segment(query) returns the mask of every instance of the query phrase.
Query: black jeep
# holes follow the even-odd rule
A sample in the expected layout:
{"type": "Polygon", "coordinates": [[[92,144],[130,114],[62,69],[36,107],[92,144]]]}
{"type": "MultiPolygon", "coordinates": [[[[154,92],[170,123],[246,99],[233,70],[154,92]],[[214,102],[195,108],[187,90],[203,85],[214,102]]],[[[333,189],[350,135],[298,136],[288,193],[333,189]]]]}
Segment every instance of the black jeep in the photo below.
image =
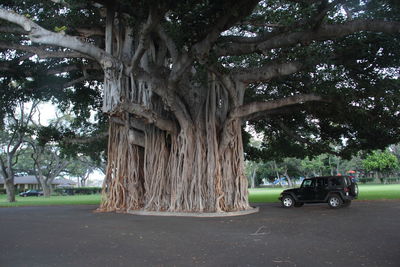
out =
{"type": "Polygon", "coordinates": [[[284,190],[278,199],[281,200],[283,207],[287,208],[296,207],[300,207],[305,203],[327,203],[332,208],[336,208],[348,206],[350,205],[352,200],[358,197],[358,185],[353,179],[347,176],[328,176],[324,177],[317,177],[304,179],[300,188],[284,190]]]}

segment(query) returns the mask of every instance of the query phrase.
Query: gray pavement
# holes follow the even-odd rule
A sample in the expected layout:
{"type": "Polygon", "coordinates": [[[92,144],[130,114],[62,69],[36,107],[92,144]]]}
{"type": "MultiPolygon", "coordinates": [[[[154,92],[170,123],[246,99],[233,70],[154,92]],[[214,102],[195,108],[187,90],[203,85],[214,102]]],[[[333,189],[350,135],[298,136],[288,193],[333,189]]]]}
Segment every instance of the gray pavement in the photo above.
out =
{"type": "Polygon", "coordinates": [[[306,205],[302,208],[282,209],[279,203],[254,205],[260,207],[260,213],[245,216],[218,218],[200,218],[144,216],[110,213],[93,213],[95,206],[24,207],[16,208],[0,208],[0,266],[134,266],[332,266],[400,266],[400,201],[375,201],[371,202],[353,202],[352,207],[335,210],[329,209],[326,204],[306,205]]]}

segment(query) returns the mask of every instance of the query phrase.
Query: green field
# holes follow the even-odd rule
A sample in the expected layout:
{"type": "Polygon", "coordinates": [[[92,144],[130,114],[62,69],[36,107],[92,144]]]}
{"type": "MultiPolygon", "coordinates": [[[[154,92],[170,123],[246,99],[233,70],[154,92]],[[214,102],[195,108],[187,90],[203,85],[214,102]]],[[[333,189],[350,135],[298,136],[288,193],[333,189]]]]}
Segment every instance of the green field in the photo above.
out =
{"type": "MultiPolygon", "coordinates": [[[[400,184],[393,184],[389,185],[359,185],[359,191],[360,191],[359,195],[358,200],[368,200],[391,199],[400,199],[400,184]]],[[[267,202],[278,202],[279,194],[284,190],[281,188],[259,188],[255,189],[249,189],[250,194],[249,201],[254,203],[267,202]]]]}
{"type": "Polygon", "coordinates": [[[101,196],[97,194],[98,195],[85,195],[63,196],[53,196],[49,198],[39,197],[22,197],[16,196],[16,202],[12,203],[6,202],[6,195],[0,195],[0,207],[6,207],[29,206],[33,206],[56,205],[78,205],[95,204],[99,204],[101,196]]]}
{"type": "MultiPolygon", "coordinates": [[[[17,197],[17,202],[11,203],[6,202],[6,195],[0,195],[0,207],[34,206],[49,205],[81,205],[90,204],[99,205],[101,196],[99,195],[86,195],[64,196],[53,196],[49,198],[39,197],[17,197]]],[[[359,185],[360,194],[358,200],[370,200],[393,199],[400,199],[400,184],[395,184],[391,185],[359,185]]],[[[249,200],[254,203],[267,202],[278,202],[279,194],[284,190],[281,188],[258,188],[256,189],[249,189],[249,200]]]]}

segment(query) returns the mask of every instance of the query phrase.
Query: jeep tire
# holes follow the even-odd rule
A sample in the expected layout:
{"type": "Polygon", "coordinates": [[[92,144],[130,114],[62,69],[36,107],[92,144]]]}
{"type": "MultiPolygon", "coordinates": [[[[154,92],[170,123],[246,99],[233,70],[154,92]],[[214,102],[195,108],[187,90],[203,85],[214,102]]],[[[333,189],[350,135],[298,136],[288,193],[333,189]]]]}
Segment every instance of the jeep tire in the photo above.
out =
{"type": "Polygon", "coordinates": [[[338,208],[342,206],[343,205],[343,201],[340,196],[336,194],[333,194],[329,196],[328,200],[328,204],[330,208],[338,208]]]}
{"type": "Polygon", "coordinates": [[[282,206],[285,208],[291,208],[295,205],[295,201],[294,201],[293,197],[292,197],[289,195],[284,195],[282,198],[282,206]]]}

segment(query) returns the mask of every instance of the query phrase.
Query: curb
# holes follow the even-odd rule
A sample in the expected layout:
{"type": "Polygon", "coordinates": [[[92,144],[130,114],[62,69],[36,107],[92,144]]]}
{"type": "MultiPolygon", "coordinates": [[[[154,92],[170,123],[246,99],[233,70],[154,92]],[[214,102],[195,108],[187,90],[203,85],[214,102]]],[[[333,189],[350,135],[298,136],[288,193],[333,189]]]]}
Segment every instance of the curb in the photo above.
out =
{"type": "Polygon", "coordinates": [[[224,212],[206,213],[202,212],[198,213],[190,212],[171,212],[155,211],[133,210],[127,210],[128,215],[129,214],[135,215],[150,216],[159,216],[180,217],[199,217],[204,218],[204,217],[208,218],[213,217],[223,217],[240,216],[247,215],[259,212],[259,207],[252,207],[252,208],[245,210],[242,211],[224,212]]]}

